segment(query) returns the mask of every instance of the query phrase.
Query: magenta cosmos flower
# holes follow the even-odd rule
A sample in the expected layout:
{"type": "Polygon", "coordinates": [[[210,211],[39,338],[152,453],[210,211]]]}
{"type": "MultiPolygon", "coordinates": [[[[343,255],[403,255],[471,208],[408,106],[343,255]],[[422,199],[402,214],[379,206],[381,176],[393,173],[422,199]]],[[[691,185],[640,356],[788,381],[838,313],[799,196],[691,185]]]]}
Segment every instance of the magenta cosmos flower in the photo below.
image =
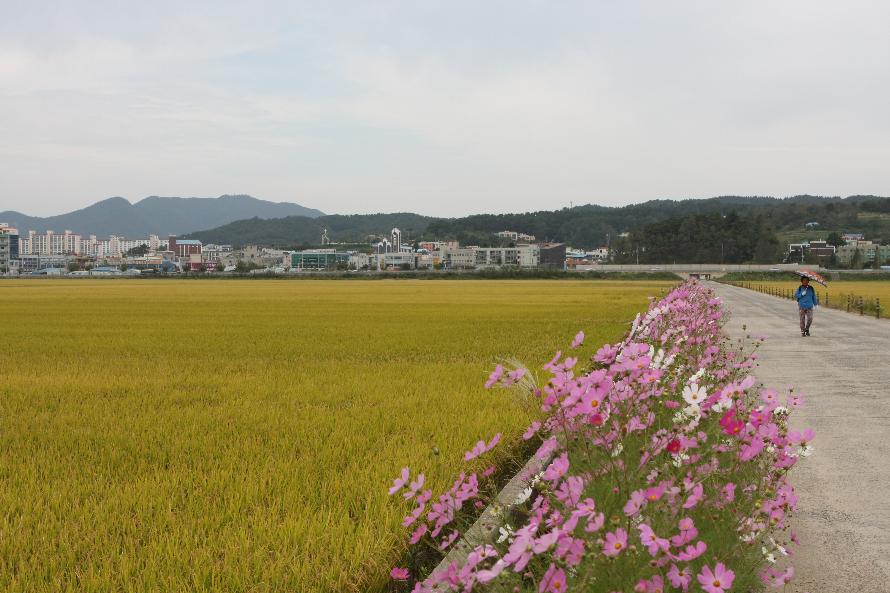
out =
{"type": "Polygon", "coordinates": [[[409,572],[407,568],[394,567],[391,571],[390,576],[395,580],[403,581],[407,580],[409,576],[409,572]]]}
{"type": "Polygon", "coordinates": [[[722,593],[731,588],[735,576],[733,571],[726,568],[723,563],[717,563],[712,571],[710,567],[705,565],[697,576],[698,581],[706,593],[722,593]]]}

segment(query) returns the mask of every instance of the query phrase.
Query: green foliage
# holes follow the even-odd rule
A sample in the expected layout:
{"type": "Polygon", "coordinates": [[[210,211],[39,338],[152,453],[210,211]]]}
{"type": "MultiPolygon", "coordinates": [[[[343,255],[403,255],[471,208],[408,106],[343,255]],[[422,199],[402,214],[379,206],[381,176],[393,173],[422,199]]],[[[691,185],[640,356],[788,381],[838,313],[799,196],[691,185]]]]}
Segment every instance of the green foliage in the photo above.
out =
{"type": "Polygon", "coordinates": [[[615,242],[613,246],[613,261],[617,263],[704,263],[717,262],[730,264],[749,263],[769,263],[777,261],[781,252],[781,247],[773,230],[763,215],[759,214],[741,216],[732,211],[725,215],[717,213],[676,218],[648,225],[615,242]]]}
{"type": "MultiPolygon", "coordinates": [[[[192,233],[188,237],[217,243],[274,245],[280,247],[317,244],[325,227],[334,242],[353,242],[366,247],[374,237],[387,236],[393,227],[401,228],[405,241],[432,240],[456,240],[465,245],[500,246],[508,244],[494,234],[500,231],[509,230],[535,235],[537,239],[563,242],[579,248],[592,248],[615,242],[619,234],[668,220],[703,215],[728,215],[734,212],[743,219],[760,213],[777,232],[803,231],[806,222],[818,222],[821,228],[865,233],[871,237],[890,237],[890,215],[886,214],[890,199],[875,196],[823,197],[806,195],[787,198],[725,196],[700,200],[657,200],[621,207],[610,207],[591,204],[558,210],[505,214],[486,214],[450,219],[434,218],[408,213],[322,216],[315,218],[300,216],[272,219],[255,218],[237,221],[214,229],[192,233]]],[[[750,261],[773,260],[773,244],[768,240],[753,250],[750,261]]],[[[821,236],[825,231],[810,231],[821,236]]]]}

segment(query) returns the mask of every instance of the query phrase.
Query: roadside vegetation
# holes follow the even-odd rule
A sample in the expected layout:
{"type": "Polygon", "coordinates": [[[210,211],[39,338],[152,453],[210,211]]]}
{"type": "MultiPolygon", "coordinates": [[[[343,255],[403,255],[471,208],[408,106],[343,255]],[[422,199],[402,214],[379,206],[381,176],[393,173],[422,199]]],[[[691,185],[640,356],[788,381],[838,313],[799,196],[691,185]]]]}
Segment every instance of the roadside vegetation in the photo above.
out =
{"type": "Polygon", "coordinates": [[[389,488],[395,506],[406,512],[404,521],[413,552],[390,571],[394,591],[434,592],[481,591],[554,593],[598,591],[633,591],[641,593],[703,591],[710,593],[759,590],[765,585],[783,587],[795,574],[789,558],[796,540],[789,526],[798,498],[787,478],[792,467],[811,452],[812,430],[789,430],[789,416],[805,402],[797,392],[759,387],[752,375],[756,358],[746,345],[730,344],[720,331],[726,312],[710,290],[691,280],[648,308],[621,342],[590,348],[591,338],[581,332],[537,372],[519,363],[496,366],[485,386],[506,388],[511,394],[492,393],[504,405],[536,410],[523,438],[539,447],[535,456],[544,469],[519,476],[529,485],[514,500],[493,506],[492,517],[501,524],[488,541],[470,541],[463,560],[449,557],[436,569],[435,563],[459,543],[481,508],[490,503],[497,490],[490,477],[495,474],[502,432],[492,433],[465,452],[463,469],[448,490],[427,486],[422,467],[404,467],[389,488]]]}

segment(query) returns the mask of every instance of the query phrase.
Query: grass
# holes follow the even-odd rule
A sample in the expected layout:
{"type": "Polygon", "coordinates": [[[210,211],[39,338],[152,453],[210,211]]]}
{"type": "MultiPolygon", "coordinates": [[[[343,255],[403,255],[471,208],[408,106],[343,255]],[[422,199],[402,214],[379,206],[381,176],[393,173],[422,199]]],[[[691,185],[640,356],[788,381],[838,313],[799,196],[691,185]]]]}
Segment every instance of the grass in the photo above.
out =
{"type": "Polygon", "coordinates": [[[388,569],[401,552],[400,516],[388,502],[385,489],[402,464],[423,465],[436,488],[458,469],[462,452],[477,440],[507,426],[519,431],[527,423],[524,413],[483,392],[482,383],[498,357],[514,357],[539,365],[582,328],[588,333],[586,350],[622,336],[631,317],[670,283],[589,281],[295,282],[30,280],[0,283],[0,307],[6,346],[0,352],[0,590],[12,592],[109,591],[372,591],[384,586],[388,569]]]}

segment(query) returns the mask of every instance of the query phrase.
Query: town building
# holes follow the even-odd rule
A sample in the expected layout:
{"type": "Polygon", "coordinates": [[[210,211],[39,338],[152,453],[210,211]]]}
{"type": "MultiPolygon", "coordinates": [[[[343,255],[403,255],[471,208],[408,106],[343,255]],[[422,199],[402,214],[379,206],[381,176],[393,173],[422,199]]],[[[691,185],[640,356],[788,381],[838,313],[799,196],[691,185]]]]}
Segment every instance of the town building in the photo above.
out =
{"type": "Polygon", "coordinates": [[[0,223],[0,274],[7,274],[19,267],[19,237],[17,229],[11,227],[5,223],[0,223]]]}
{"type": "Polygon", "coordinates": [[[499,238],[505,239],[516,242],[519,241],[526,242],[530,242],[535,241],[535,236],[518,232],[512,231],[503,231],[496,233],[499,238]]]}
{"type": "Polygon", "coordinates": [[[168,251],[172,252],[175,258],[189,259],[192,254],[200,255],[202,251],[202,243],[198,240],[178,239],[172,235],[168,239],[168,251]]]}
{"type": "Polygon", "coordinates": [[[476,257],[474,248],[461,248],[455,245],[454,247],[448,246],[440,250],[440,260],[443,266],[447,269],[470,269],[475,267],[476,263],[476,257]]]}
{"type": "Polygon", "coordinates": [[[349,253],[337,251],[334,249],[311,249],[313,250],[296,251],[291,254],[291,269],[298,270],[334,270],[341,266],[345,268],[349,265],[349,253]]]}
{"type": "Polygon", "coordinates": [[[490,267],[515,266],[522,267],[535,267],[539,265],[540,261],[540,247],[533,244],[531,245],[523,245],[515,247],[499,248],[486,248],[478,247],[474,248],[475,256],[475,267],[479,268],[490,267]]]}
{"type": "Polygon", "coordinates": [[[354,252],[349,254],[348,261],[348,265],[349,269],[360,270],[364,270],[369,268],[371,264],[371,257],[368,253],[354,252]]]}
{"type": "Polygon", "coordinates": [[[836,247],[827,243],[825,240],[818,241],[806,241],[799,243],[789,243],[788,262],[804,262],[814,258],[820,263],[827,263],[836,252],[836,247]]]}
{"type": "Polygon", "coordinates": [[[851,240],[845,245],[838,247],[836,257],[838,263],[845,266],[858,267],[874,267],[876,259],[879,266],[890,264],[890,245],[880,245],[871,241],[861,240],[851,240]]]}
{"type": "Polygon", "coordinates": [[[539,246],[539,265],[543,267],[556,268],[564,269],[566,265],[566,245],[562,243],[546,243],[539,246]]]}

